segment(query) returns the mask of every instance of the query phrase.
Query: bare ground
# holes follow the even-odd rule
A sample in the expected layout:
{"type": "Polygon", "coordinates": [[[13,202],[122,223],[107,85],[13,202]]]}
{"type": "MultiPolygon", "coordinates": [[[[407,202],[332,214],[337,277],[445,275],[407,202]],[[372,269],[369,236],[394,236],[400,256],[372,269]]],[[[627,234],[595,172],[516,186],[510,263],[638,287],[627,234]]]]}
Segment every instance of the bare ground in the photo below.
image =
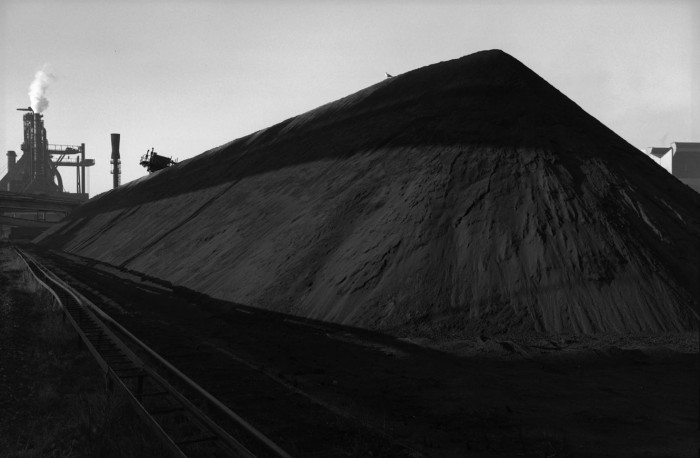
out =
{"type": "MultiPolygon", "coordinates": [[[[72,283],[167,357],[194,351],[206,356],[190,375],[223,399],[229,395],[226,384],[211,378],[212,370],[248,367],[245,377],[263,377],[280,392],[289,391],[323,408],[303,418],[306,407],[284,401],[280,393],[269,406],[262,397],[255,403],[230,406],[296,456],[534,456],[687,457],[697,452],[698,382],[697,336],[688,333],[615,336],[480,335],[477,339],[457,338],[433,329],[433,336],[399,337],[271,312],[219,300],[145,276],[100,264],[53,256],[51,261],[72,277],[72,283]],[[342,425],[342,439],[329,440],[320,433],[334,417],[342,425]]],[[[229,388],[239,382],[231,380],[229,388]]]]}
{"type": "Polygon", "coordinates": [[[87,351],[79,345],[77,335],[62,319],[62,312],[54,307],[51,299],[23,268],[22,263],[6,245],[0,245],[0,455],[4,458],[83,457],[129,457],[138,458],[163,456],[163,450],[124,400],[115,393],[107,391],[97,365],[87,351]]]}

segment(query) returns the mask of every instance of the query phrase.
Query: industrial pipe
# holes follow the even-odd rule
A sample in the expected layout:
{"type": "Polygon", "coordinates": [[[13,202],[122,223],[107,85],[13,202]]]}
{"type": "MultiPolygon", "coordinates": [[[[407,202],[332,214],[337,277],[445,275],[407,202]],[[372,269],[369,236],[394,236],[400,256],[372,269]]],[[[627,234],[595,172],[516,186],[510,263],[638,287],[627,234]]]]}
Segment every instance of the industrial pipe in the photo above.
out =
{"type": "Polygon", "coordinates": [[[7,152],[8,161],[7,168],[7,174],[9,175],[13,173],[15,165],[16,165],[16,152],[12,150],[11,150],[7,152]]]}
{"type": "Polygon", "coordinates": [[[113,188],[117,188],[120,184],[121,165],[119,148],[120,142],[120,133],[111,133],[111,142],[112,148],[111,159],[113,179],[113,188]]]}

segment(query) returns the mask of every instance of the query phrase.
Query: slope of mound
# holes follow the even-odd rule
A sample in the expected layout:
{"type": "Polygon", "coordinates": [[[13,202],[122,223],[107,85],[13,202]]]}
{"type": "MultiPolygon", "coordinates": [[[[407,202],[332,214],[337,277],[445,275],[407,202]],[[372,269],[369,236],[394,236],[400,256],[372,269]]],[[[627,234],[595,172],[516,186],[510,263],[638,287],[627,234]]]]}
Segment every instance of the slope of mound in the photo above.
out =
{"type": "Polygon", "coordinates": [[[440,320],[501,330],[536,330],[554,332],[656,332],[696,328],[698,303],[693,291],[699,275],[696,248],[700,234],[699,197],[511,56],[494,49],[406,73],[96,197],[36,242],[42,245],[136,270],[223,299],[293,314],[367,327],[386,328],[413,322],[440,320]]]}

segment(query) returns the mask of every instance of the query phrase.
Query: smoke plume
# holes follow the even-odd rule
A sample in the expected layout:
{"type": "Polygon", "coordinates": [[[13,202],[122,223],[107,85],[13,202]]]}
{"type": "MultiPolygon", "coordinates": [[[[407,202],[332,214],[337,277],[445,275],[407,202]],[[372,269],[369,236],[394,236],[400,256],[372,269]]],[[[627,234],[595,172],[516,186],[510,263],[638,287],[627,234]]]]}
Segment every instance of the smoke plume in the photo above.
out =
{"type": "Polygon", "coordinates": [[[37,71],[33,80],[29,88],[30,103],[33,110],[38,113],[42,112],[48,107],[49,103],[46,94],[49,85],[56,79],[49,64],[44,64],[41,70],[37,71]]]}

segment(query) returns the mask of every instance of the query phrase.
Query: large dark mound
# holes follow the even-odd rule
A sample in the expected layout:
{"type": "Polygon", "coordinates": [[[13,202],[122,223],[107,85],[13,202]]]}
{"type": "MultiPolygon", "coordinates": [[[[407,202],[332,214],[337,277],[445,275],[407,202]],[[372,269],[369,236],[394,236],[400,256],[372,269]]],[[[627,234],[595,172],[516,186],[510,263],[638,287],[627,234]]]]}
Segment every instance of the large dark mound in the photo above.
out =
{"type": "Polygon", "coordinates": [[[700,197],[651,161],[514,58],[495,49],[411,71],[301,115],[94,198],[39,241],[42,245],[134,269],[222,299],[299,315],[361,326],[382,328],[437,321],[502,331],[599,332],[658,332],[696,328],[699,304],[693,293],[699,277],[697,244],[700,237],[700,197]]]}

